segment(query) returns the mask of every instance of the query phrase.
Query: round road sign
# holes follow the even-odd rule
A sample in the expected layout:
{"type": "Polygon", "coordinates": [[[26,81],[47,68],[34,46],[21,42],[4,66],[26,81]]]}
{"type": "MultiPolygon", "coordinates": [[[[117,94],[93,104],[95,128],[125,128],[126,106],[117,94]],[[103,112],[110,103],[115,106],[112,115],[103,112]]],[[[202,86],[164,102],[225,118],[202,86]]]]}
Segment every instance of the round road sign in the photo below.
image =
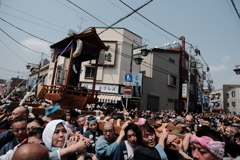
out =
{"type": "Polygon", "coordinates": [[[131,94],[132,90],[132,87],[130,86],[125,86],[124,89],[124,93],[127,94],[131,94]]]}

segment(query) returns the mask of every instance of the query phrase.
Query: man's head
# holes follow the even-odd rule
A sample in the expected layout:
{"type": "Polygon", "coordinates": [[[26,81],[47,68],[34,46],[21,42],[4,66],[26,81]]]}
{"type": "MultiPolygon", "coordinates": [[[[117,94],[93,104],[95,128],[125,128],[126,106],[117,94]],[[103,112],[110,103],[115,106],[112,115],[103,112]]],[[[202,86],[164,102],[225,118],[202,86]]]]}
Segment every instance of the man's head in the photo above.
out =
{"type": "Polygon", "coordinates": [[[186,118],[186,125],[187,127],[191,127],[194,123],[194,119],[192,115],[187,115],[186,118]]]}
{"type": "Polygon", "coordinates": [[[30,111],[26,108],[22,106],[20,106],[16,108],[12,111],[12,114],[10,118],[12,121],[18,118],[26,118],[24,119],[28,118],[29,112],[30,111]]]}
{"type": "Polygon", "coordinates": [[[8,106],[7,107],[4,111],[6,117],[9,122],[11,119],[12,111],[17,107],[15,106],[10,105],[8,106]]]}
{"type": "Polygon", "coordinates": [[[209,128],[205,129],[202,129],[198,131],[197,132],[195,136],[195,134],[191,137],[190,142],[190,147],[191,145],[193,159],[202,160],[220,160],[223,158],[224,154],[224,143],[220,133],[216,132],[216,131],[209,128]]]}
{"type": "Polygon", "coordinates": [[[43,143],[42,138],[43,128],[34,128],[29,132],[28,133],[28,143],[32,143],[41,144],[43,143]]]}
{"type": "Polygon", "coordinates": [[[156,134],[154,128],[147,124],[143,124],[145,125],[141,125],[139,128],[140,132],[137,136],[138,140],[139,139],[143,146],[148,147],[146,148],[151,148],[155,147],[156,143],[156,134]]]}
{"type": "Polygon", "coordinates": [[[126,136],[127,142],[130,146],[135,147],[138,145],[137,134],[139,132],[139,128],[136,124],[132,123],[130,123],[124,130],[126,136]]]}
{"type": "Polygon", "coordinates": [[[12,123],[12,130],[14,135],[18,140],[20,142],[26,138],[27,138],[27,124],[26,119],[22,118],[18,118],[20,119],[15,119],[12,123]]]}
{"type": "Polygon", "coordinates": [[[106,141],[109,141],[107,142],[112,143],[114,141],[114,137],[115,131],[113,123],[109,122],[106,122],[103,127],[103,135],[106,141]]]}
{"type": "Polygon", "coordinates": [[[211,119],[206,117],[207,118],[203,118],[201,122],[202,127],[203,126],[206,126],[211,127],[211,119]]]}
{"type": "Polygon", "coordinates": [[[97,131],[97,121],[96,117],[92,116],[90,116],[87,118],[87,122],[89,130],[94,133],[95,132],[97,131]]]}
{"type": "Polygon", "coordinates": [[[234,136],[234,140],[237,145],[240,145],[240,133],[236,133],[234,136]]]}
{"type": "Polygon", "coordinates": [[[34,144],[35,143],[31,144],[25,144],[19,147],[13,155],[12,160],[17,160],[21,159],[22,160],[49,160],[49,156],[47,148],[45,146],[38,144],[34,144]]]}
{"type": "Polygon", "coordinates": [[[224,133],[226,137],[230,138],[230,139],[234,138],[234,136],[237,132],[237,130],[232,126],[227,126],[224,133]]]}
{"type": "Polygon", "coordinates": [[[44,126],[44,121],[40,118],[31,118],[27,120],[27,132],[29,132],[34,128],[43,128],[44,126]]]}
{"type": "Polygon", "coordinates": [[[86,123],[86,119],[84,115],[80,115],[79,117],[78,115],[77,122],[79,127],[84,127],[85,123],[86,123]]]}

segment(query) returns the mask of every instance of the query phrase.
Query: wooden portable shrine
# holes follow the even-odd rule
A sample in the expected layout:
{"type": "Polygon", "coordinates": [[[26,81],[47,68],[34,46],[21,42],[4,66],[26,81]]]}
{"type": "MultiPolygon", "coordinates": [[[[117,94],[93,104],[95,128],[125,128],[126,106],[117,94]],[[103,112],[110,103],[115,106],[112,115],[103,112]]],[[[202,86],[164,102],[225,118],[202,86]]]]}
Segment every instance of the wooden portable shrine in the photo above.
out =
{"type": "Polygon", "coordinates": [[[50,100],[55,104],[58,103],[62,109],[84,109],[87,103],[95,103],[99,100],[97,98],[98,92],[95,88],[97,71],[98,65],[98,59],[101,51],[103,50],[107,51],[108,49],[101,40],[97,34],[95,28],[91,28],[79,34],[73,35],[64,39],[61,41],[54,44],[50,46],[54,51],[53,59],[54,63],[53,74],[51,81],[51,85],[44,85],[44,98],[50,100]],[[94,75],[92,89],[87,89],[83,87],[78,87],[80,71],[81,71],[81,63],[85,61],[89,61],[90,60],[96,60],[94,68],[94,75]],[[65,84],[58,84],[54,85],[54,81],[56,81],[57,60],[59,56],[63,56],[69,58],[69,62],[68,69],[65,79],[65,84]]]}

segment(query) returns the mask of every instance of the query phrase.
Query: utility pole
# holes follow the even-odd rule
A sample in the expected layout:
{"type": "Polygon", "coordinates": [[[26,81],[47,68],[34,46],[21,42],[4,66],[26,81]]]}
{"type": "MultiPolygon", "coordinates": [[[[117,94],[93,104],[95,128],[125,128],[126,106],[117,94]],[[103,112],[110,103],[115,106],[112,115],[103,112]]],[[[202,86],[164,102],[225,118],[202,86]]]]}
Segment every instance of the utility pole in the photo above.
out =
{"type": "Polygon", "coordinates": [[[191,63],[192,59],[191,55],[192,57],[191,51],[192,53],[192,45],[190,45],[189,57],[188,60],[189,60],[188,67],[188,76],[187,91],[187,96],[186,109],[186,113],[188,113],[189,109],[189,105],[190,93],[191,79],[191,63]]]}
{"type": "Polygon", "coordinates": [[[131,55],[130,62],[130,73],[132,73],[132,67],[133,55],[133,51],[134,49],[133,46],[134,48],[133,44],[132,42],[132,45],[131,55]]]}
{"type": "MultiPolygon", "coordinates": [[[[41,55],[41,59],[38,66],[38,73],[37,77],[36,84],[38,84],[40,74],[41,62],[42,61],[43,53],[41,55]]],[[[35,95],[37,98],[38,87],[39,86],[36,86],[35,95]]]]}

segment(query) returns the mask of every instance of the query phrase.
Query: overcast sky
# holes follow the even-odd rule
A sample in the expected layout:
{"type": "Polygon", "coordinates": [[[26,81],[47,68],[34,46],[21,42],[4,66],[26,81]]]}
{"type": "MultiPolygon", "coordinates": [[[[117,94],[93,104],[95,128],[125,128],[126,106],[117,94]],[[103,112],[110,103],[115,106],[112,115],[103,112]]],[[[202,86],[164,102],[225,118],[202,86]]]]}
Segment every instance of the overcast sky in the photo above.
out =
{"type": "MultiPolygon", "coordinates": [[[[236,65],[240,64],[240,56],[239,51],[240,43],[239,39],[240,35],[240,21],[236,13],[230,0],[203,0],[199,1],[193,0],[186,0],[182,1],[176,0],[154,0],[139,10],[140,14],[148,19],[147,20],[135,13],[113,27],[122,27],[129,30],[143,38],[143,43],[148,45],[148,48],[161,47],[166,43],[172,43],[175,41],[182,43],[175,37],[185,36],[186,41],[198,47],[201,52],[201,56],[195,57],[210,67],[210,74],[214,82],[215,89],[221,89],[223,84],[240,84],[240,74],[238,77],[233,71],[236,65]]],[[[66,37],[69,28],[79,32],[91,27],[107,27],[133,11],[117,0],[71,0],[72,3],[66,0],[1,0],[0,11],[1,22],[0,23],[1,28],[0,33],[0,79],[9,79],[13,77],[27,78],[27,73],[26,64],[31,63],[38,64],[41,57],[41,53],[44,53],[43,58],[50,58],[50,45],[59,41],[66,37]],[[82,8],[82,10],[73,5],[72,2],[82,8]]],[[[135,9],[145,4],[148,0],[124,0],[128,5],[135,9]]],[[[240,1],[234,0],[235,4],[238,10],[240,10],[240,1]]],[[[188,51],[189,44],[185,48],[188,51]]]]}

